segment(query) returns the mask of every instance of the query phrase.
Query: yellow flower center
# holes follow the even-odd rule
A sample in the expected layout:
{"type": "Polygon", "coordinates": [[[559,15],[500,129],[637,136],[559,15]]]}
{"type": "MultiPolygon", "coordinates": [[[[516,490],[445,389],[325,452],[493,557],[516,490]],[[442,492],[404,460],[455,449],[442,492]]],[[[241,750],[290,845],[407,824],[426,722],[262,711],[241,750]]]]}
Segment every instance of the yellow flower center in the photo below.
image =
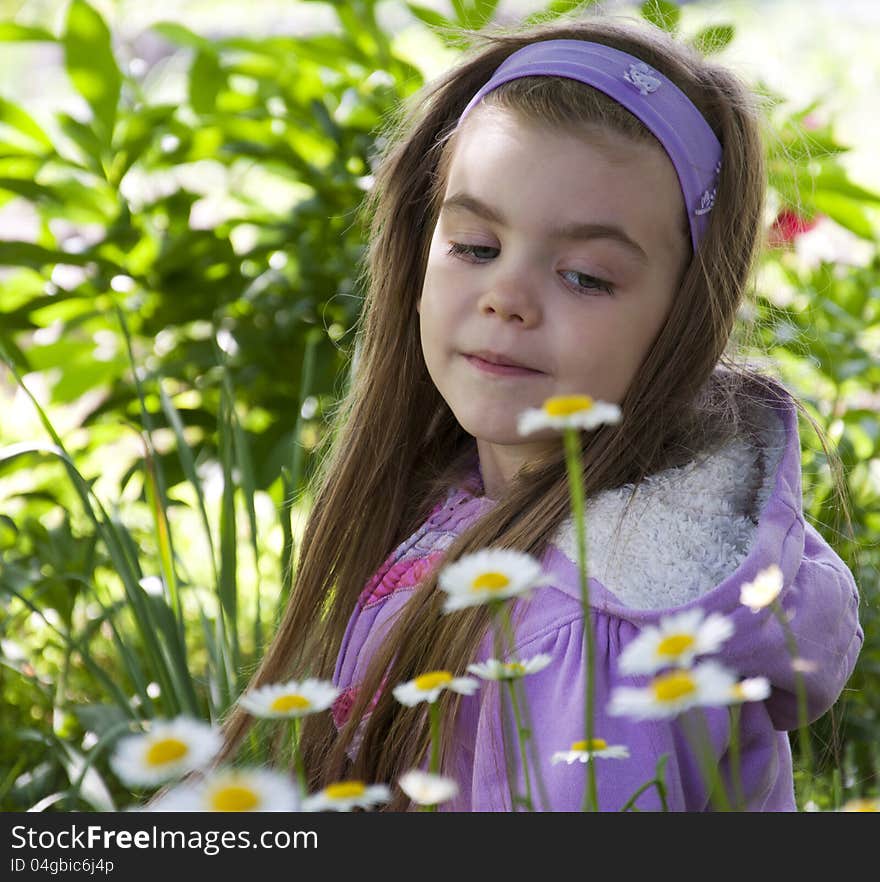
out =
{"type": "Polygon", "coordinates": [[[507,587],[510,583],[510,579],[503,573],[492,571],[488,571],[480,574],[472,583],[472,590],[477,591],[482,590],[491,592],[498,591],[507,587]]]}
{"type": "Polygon", "coordinates": [[[595,751],[607,749],[607,742],[603,739],[595,738],[590,740],[582,740],[572,743],[571,748],[572,751],[595,751]]]}
{"type": "Polygon", "coordinates": [[[658,655],[669,657],[676,657],[694,645],[695,641],[694,637],[689,634],[674,634],[668,636],[661,640],[657,648],[658,655]]]}
{"type": "Polygon", "coordinates": [[[325,795],[331,799],[343,799],[361,797],[365,792],[366,788],[363,782],[358,780],[350,780],[329,785],[325,790],[325,795]]]}
{"type": "Polygon", "coordinates": [[[453,679],[452,675],[449,671],[441,670],[426,673],[415,678],[414,683],[417,689],[421,691],[430,691],[438,686],[450,683],[453,679]]]}
{"type": "Polygon", "coordinates": [[[746,700],[746,694],[741,684],[737,683],[732,688],[732,694],[735,699],[740,700],[746,700]]]}
{"type": "Polygon", "coordinates": [[[687,671],[675,671],[655,678],[652,684],[654,695],[657,701],[665,703],[670,703],[689,695],[696,691],[696,683],[687,671]]]}
{"type": "Polygon", "coordinates": [[[518,662],[513,662],[504,664],[504,670],[509,674],[525,674],[525,667],[522,663],[518,662]]]}
{"type": "Polygon", "coordinates": [[[846,812],[876,812],[880,811],[880,800],[863,798],[852,800],[845,805],[846,812]]]}
{"type": "Polygon", "coordinates": [[[270,706],[271,711],[286,712],[292,710],[301,710],[310,707],[311,702],[300,694],[288,694],[280,696],[273,701],[270,706]]]}
{"type": "Polygon", "coordinates": [[[167,738],[155,741],[149,748],[146,755],[146,763],[150,766],[163,766],[173,762],[182,758],[189,752],[189,746],[184,742],[175,738],[167,738]]]}
{"type": "Polygon", "coordinates": [[[238,785],[229,785],[217,789],[210,795],[210,805],[212,810],[220,812],[241,812],[254,810],[260,803],[259,796],[250,787],[238,785]]]}
{"type": "Polygon", "coordinates": [[[593,407],[594,401],[590,396],[584,395],[573,395],[569,396],[557,396],[547,399],[544,403],[543,408],[546,414],[550,416],[568,416],[581,411],[589,410],[593,407]]]}

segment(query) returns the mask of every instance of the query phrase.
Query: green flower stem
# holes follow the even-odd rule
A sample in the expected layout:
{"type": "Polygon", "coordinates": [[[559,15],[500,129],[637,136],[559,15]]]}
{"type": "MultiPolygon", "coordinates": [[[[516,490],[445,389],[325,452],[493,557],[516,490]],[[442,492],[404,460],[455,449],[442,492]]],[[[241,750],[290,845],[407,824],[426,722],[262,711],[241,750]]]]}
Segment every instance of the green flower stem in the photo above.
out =
{"type": "Polygon", "coordinates": [[[296,776],[299,784],[301,798],[307,796],[307,785],[305,775],[305,771],[299,747],[301,727],[301,719],[294,716],[291,720],[291,742],[292,758],[296,776]]]}
{"type": "Polygon", "coordinates": [[[526,751],[526,745],[530,736],[530,732],[523,724],[519,710],[519,706],[516,695],[516,681],[509,678],[506,682],[508,687],[517,728],[521,759],[524,773],[525,791],[526,789],[524,805],[528,811],[534,811],[532,796],[530,776],[526,751]]]}
{"type": "MultiPolygon", "coordinates": [[[[527,748],[532,750],[536,784],[541,796],[542,802],[546,807],[549,803],[540,773],[540,766],[534,757],[534,747],[531,737],[532,733],[524,687],[521,686],[523,677],[517,677],[508,681],[517,728],[525,782],[526,792],[524,804],[529,811],[535,811],[530,775],[527,758],[527,748]],[[522,690],[519,703],[515,692],[518,688],[522,690]]],[[[515,638],[511,618],[511,604],[504,604],[500,607],[498,615],[507,638],[511,653],[515,645],[515,638]]],[[[503,663],[504,652],[496,657],[503,663]]],[[[520,659],[510,659],[515,662],[520,659]]]]}
{"type": "MultiPolygon", "coordinates": [[[[577,541],[577,549],[582,611],[584,620],[584,633],[586,660],[585,728],[588,745],[593,743],[594,703],[595,690],[594,675],[594,655],[586,556],[586,533],[584,519],[583,465],[581,459],[578,429],[566,428],[564,433],[567,467],[577,541]]],[[[588,780],[581,811],[598,811],[598,796],[594,762],[588,762],[587,767],[588,780]]]]}
{"type": "MultiPolygon", "coordinates": [[[[799,744],[802,757],[806,765],[805,774],[808,790],[812,790],[813,770],[812,750],[810,743],[807,716],[807,706],[806,689],[803,672],[795,669],[795,681],[798,715],[799,744]]],[[[777,619],[782,626],[788,650],[793,662],[798,658],[798,651],[797,642],[783,609],[777,597],[772,603],[771,607],[777,619]]]]}
{"type": "MultiPolygon", "coordinates": [[[[540,795],[542,805],[549,806],[549,802],[540,771],[540,764],[534,756],[534,746],[529,712],[521,676],[509,681],[514,712],[515,716],[518,708],[514,689],[521,689],[519,701],[520,713],[516,718],[517,727],[527,792],[526,801],[520,800],[531,811],[536,811],[532,794],[530,773],[527,764],[526,751],[530,750],[532,754],[532,762],[536,787],[540,795]]],[[[511,604],[502,604],[498,614],[508,641],[511,653],[515,645],[515,640],[510,611],[511,604]]],[[[502,662],[507,653],[502,650],[495,655],[502,662]]],[[[520,659],[510,659],[515,662],[520,659]]]]}
{"type": "Polygon", "coordinates": [[[739,739],[740,733],[740,722],[741,706],[737,704],[729,707],[731,739],[730,743],[731,771],[735,793],[735,811],[745,811],[745,799],[742,784],[740,760],[741,756],[739,739]]]}
{"type": "MultiPolygon", "coordinates": [[[[431,750],[429,766],[429,771],[434,774],[439,774],[440,754],[440,710],[438,702],[434,701],[429,703],[429,714],[431,745],[431,750]]],[[[437,812],[437,803],[423,807],[425,811],[437,812]]]]}
{"type": "Polygon", "coordinates": [[[713,806],[721,811],[730,811],[730,805],[724,785],[720,777],[717,762],[711,747],[711,739],[705,717],[699,709],[683,713],[680,717],[682,728],[690,745],[697,755],[704,782],[707,787],[709,799],[713,806]]]}
{"type": "MultiPolygon", "coordinates": [[[[503,742],[505,746],[504,754],[506,775],[511,803],[511,808],[514,812],[521,799],[517,793],[517,787],[514,763],[507,746],[510,742],[508,718],[504,711],[504,698],[503,691],[499,682],[499,703],[503,742]]],[[[500,660],[504,658],[505,654],[502,618],[503,602],[498,602],[490,603],[490,607],[493,617],[493,653],[495,658],[500,660]]]]}

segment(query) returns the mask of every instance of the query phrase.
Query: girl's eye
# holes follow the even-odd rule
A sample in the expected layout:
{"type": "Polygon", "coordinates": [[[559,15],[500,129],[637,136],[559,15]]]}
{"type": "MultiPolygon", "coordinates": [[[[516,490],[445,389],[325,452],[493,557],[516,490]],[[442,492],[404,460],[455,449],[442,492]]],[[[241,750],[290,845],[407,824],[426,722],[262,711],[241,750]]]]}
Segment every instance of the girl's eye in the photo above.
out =
{"type": "Polygon", "coordinates": [[[478,255],[474,252],[481,251],[495,251],[499,250],[488,246],[468,245],[451,241],[448,253],[451,254],[461,255],[469,255],[478,259],[481,257],[487,257],[487,255],[478,255]]]}
{"type": "MultiPolygon", "coordinates": [[[[569,281],[573,287],[581,291],[587,291],[591,292],[604,291],[609,294],[613,294],[614,290],[609,282],[586,273],[580,273],[576,270],[569,270],[559,274],[569,281]]],[[[475,263],[481,263],[485,260],[490,260],[498,255],[498,249],[488,245],[466,245],[460,242],[449,242],[449,254],[455,254],[475,263]]]]}
{"type": "Polygon", "coordinates": [[[573,277],[574,287],[586,291],[604,291],[608,294],[613,294],[615,290],[611,287],[611,283],[586,273],[580,273],[576,270],[568,270],[560,275],[564,278],[569,277],[573,277]]]}

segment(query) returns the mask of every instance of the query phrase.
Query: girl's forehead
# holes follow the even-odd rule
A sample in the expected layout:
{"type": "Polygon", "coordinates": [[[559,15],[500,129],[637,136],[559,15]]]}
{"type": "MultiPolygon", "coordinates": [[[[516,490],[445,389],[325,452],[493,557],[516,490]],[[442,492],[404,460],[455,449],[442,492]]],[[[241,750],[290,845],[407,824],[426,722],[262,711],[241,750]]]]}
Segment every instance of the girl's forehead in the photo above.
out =
{"type": "Polygon", "coordinates": [[[510,111],[489,107],[468,117],[456,137],[441,210],[445,214],[466,212],[504,226],[515,224],[539,235],[596,224],[621,227],[634,242],[649,242],[644,251],[680,246],[687,235],[681,191],[674,167],[663,149],[652,140],[638,141],[609,129],[592,126],[574,130],[527,121],[510,111]]]}
{"type": "Polygon", "coordinates": [[[563,126],[549,124],[525,118],[509,110],[489,107],[475,110],[465,121],[450,148],[447,180],[451,181],[456,174],[478,173],[482,175],[503,170],[503,165],[517,165],[521,171],[524,167],[533,167],[536,173],[559,171],[577,175],[586,167],[600,163],[615,167],[626,168],[628,172],[643,170],[653,176],[666,166],[663,176],[677,181],[674,168],[665,151],[653,137],[638,140],[605,126],[591,123],[563,126]]]}

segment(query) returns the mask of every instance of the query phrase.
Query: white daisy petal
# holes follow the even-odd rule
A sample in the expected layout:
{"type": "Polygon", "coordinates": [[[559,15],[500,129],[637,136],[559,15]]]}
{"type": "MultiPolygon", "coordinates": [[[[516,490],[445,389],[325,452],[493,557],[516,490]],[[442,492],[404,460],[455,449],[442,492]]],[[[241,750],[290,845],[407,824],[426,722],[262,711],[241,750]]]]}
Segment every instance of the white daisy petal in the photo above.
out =
{"type": "Polygon", "coordinates": [[[261,718],[294,718],[321,711],[330,707],[340,692],[332,683],[311,678],[301,681],[293,681],[265,686],[249,691],[239,698],[239,704],[252,715],[261,718]]]}
{"type": "Polygon", "coordinates": [[[500,601],[513,597],[527,597],[535,587],[551,582],[550,575],[544,574],[541,564],[534,556],[512,549],[486,548],[466,555],[442,568],[438,576],[438,585],[447,595],[443,612],[449,612],[485,603],[500,601]]]}
{"type": "Polygon", "coordinates": [[[761,701],[769,697],[771,689],[770,683],[768,679],[764,677],[756,677],[742,680],[734,685],[733,689],[735,702],[761,701]]]}
{"type": "Polygon", "coordinates": [[[657,626],[645,627],[637,637],[628,644],[620,655],[618,664],[621,672],[627,675],[653,673],[665,667],[687,667],[698,656],[717,652],[723,643],[733,634],[734,628],[731,621],[718,613],[712,613],[705,618],[702,609],[694,609],[664,617],[657,626]]]}
{"type": "Polygon", "coordinates": [[[458,784],[451,778],[427,772],[417,769],[413,769],[401,776],[398,781],[401,788],[414,803],[421,805],[434,805],[442,803],[454,798],[458,795],[459,789],[458,784]]]}
{"type": "Polygon", "coordinates": [[[577,428],[589,430],[601,425],[620,422],[622,415],[618,405],[601,401],[597,401],[586,395],[565,395],[548,398],[539,409],[529,408],[518,415],[518,433],[523,436],[545,429],[554,429],[577,428]]]}
{"type": "Polygon", "coordinates": [[[717,662],[709,660],[689,669],[677,668],[655,676],[646,687],[619,687],[612,693],[608,708],[609,714],[627,716],[637,719],[651,719],[673,717],[692,707],[699,706],[725,706],[737,700],[734,689],[736,680],[733,674],[717,662]]]}
{"type": "Polygon", "coordinates": [[[390,789],[384,785],[366,785],[360,780],[347,780],[330,785],[317,793],[307,797],[303,804],[304,810],[309,812],[326,811],[349,811],[355,808],[369,808],[380,803],[387,802],[390,798],[390,789]]]}
{"type": "Polygon", "coordinates": [[[609,745],[603,739],[595,738],[590,742],[586,740],[574,742],[569,751],[560,751],[553,754],[551,761],[554,764],[561,762],[565,762],[570,765],[575,762],[585,763],[594,758],[624,759],[630,756],[628,748],[624,745],[609,745]]]}
{"type": "Polygon", "coordinates": [[[479,688],[479,681],[473,678],[467,677],[455,678],[449,671],[439,670],[425,673],[410,681],[397,685],[392,692],[393,696],[400,702],[408,706],[413,706],[423,701],[430,703],[436,701],[442,691],[447,690],[466,695],[470,695],[479,688]]]}
{"type": "Polygon", "coordinates": [[[199,782],[182,784],[171,790],[160,799],[145,807],[144,811],[177,812],[299,812],[299,802],[295,785],[289,776],[275,770],[263,768],[218,769],[199,782]]]}
{"type": "Polygon", "coordinates": [[[147,734],[126,736],[120,739],[110,761],[112,769],[123,782],[132,787],[153,787],[208,765],[223,745],[220,731],[205,722],[186,716],[181,716],[172,720],[153,721],[147,734]]]}
{"type": "Polygon", "coordinates": [[[550,655],[540,654],[526,660],[509,662],[502,662],[494,658],[482,663],[473,663],[468,666],[468,671],[485,680],[509,680],[518,679],[544,669],[552,660],[550,655]]]}
{"type": "Polygon", "coordinates": [[[755,613],[769,605],[777,598],[783,587],[783,575],[781,570],[777,565],[773,564],[759,572],[753,581],[745,583],[741,586],[740,600],[743,605],[747,606],[755,613]]]}

